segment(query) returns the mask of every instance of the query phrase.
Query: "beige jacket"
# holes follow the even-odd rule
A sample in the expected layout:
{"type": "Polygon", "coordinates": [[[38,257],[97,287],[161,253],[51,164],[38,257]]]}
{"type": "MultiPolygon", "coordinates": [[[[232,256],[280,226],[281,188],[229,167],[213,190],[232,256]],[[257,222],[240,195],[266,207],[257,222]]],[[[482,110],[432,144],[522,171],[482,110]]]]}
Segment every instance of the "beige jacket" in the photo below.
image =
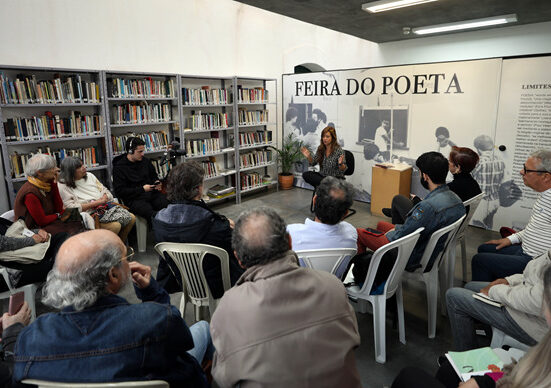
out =
{"type": "Polygon", "coordinates": [[[252,266],[244,273],[233,288],[225,293],[211,320],[211,334],[216,351],[212,371],[215,381],[222,387],[231,387],[239,382],[241,387],[302,387],[361,387],[353,350],[360,344],[356,316],[348,301],[345,289],[340,280],[329,273],[298,267],[296,253],[289,251],[283,258],[265,265],[252,266]]]}
{"type": "MultiPolygon", "coordinates": [[[[58,187],[60,195],[66,208],[78,208],[80,213],[82,211],[82,204],[84,204],[101,198],[105,193],[107,196],[109,201],[113,201],[113,196],[109,190],[91,173],[87,173],[87,180],[78,180],[76,188],[72,188],[58,181],[58,187]]],[[[88,209],[87,212],[92,213],[94,209],[88,209]]]]}
{"type": "Polygon", "coordinates": [[[549,330],[542,310],[543,296],[543,274],[545,270],[551,263],[551,250],[529,261],[522,274],[517,274],[504,278],[508,281],[509,285],[497,285],[490,288],[489,295],[492,299],[496,300],[502,303],[506,306],[507,311],[520,327],[535,340],[539,342],[549,330]]]}

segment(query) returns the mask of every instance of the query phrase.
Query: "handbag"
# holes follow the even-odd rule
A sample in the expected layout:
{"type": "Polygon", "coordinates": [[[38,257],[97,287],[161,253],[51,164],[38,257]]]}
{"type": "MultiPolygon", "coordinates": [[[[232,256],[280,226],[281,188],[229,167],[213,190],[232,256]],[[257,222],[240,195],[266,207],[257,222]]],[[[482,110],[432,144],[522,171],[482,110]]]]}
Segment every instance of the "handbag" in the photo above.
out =
{"type": "Polygon", "coordinates": [[[104,205],[98,206],[93,214],[96,224],[96,228],[99,228],[99,223],[105,223],[116,222],[120,223],[123,227],[129,224],[132,220],[132,216],[130,212],[126,208],[119,204],[115,202],[108,202],[104,205]]]}

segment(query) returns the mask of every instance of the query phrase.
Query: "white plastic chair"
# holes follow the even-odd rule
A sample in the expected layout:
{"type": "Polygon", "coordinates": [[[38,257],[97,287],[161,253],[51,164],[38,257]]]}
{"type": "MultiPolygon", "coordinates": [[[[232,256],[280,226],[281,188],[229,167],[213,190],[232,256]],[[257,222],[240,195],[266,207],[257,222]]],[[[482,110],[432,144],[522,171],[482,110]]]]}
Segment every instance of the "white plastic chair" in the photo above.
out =
{"type": "Polygon", "coordinates": [[[115,382],[101,383],[71,383],[55,382],[31,379],[26,379],[21,382],[25,384],[35,385],[39,388],[105,388],[109,387],[124,388],[145,387],[154,388],[168,388],[169,384],[165,381],[160,380],[140,381],[115,382]]]}
{"type": "Polygon", "coordinates": [[[224,249],[206,244],[199,244],[160,242],[155,247],[156,252],[164,258],[165,251],[176,265],[181,275],[182,282],[184,288],[180,305],[180,310],[184,318],[185,310],[188,296],[195,309],[195,319],[199,321],[200,313],[200,307],[208,306],[211,317],[214,312],[218,304],[219,299],[214,299],[208,286],[203,270],[202,262],[206,254],[211,254],[217,256],[220,260],[224,292],[230,288],[229,262],[229,255],[224,249]]]}
{"type": "MultiPolygon", "coordinates": [[[[0,300],[7,299],[13,294],[20,292],[24,292],[24,299],[28,304],[31,311],[31,320],[34,320],[36,317],[36,313],[35,298],[36,292],[39,286],[39,283],[35,283],[26,285],[18,288],[15,288],[10,281],[8,272],[5,267],[0,266],[0,274],[4,279],[5,282],[8,287],[8,291],[0,293],[0,300]]],[[[12,222],[16,221],[15,220],[14,210],[10,210],[0,215],[0,217],[4,218],[12,222]]]]}
{"type": "MultiPolygon", "coordinates": [[[[427,244],[420,262],[421,267],[412,272],[404,271],[403,278],[418,280],[424,282],[426,288],[428,311],[428,337],[434,339],[436,330],[436,317],[438,305],[439,271],[441,265],[447,255],[451,245],[450,243],[453,239],[466,216],[464,215],[453,223],[438,230],[433,233],[427,244]],[[447,233],[444,243],[442,251],[437,254],[430,271],[426,272],[425,271],[438,241],[438,240],[447,233]]],[[[446,284],[445,280],[441,282],[446,284]]]]}
{"type": "MultiPolygon", "coordinates": [[[[372,306],[375,347],[375,358],[378,363],[386,363],[386,332],[385,328],[386,318],[386,300],[396,294],[398,312],[399,332],[400,343],[406,344],[405,334],[402,287],[401,280],[402,274],[423,228],[419,228],[415,232],[387,244],[381,247],[374,252],[370,263],[366,279],[361,289],[357,286],[348,287],[347,291],[349,298],[359,312],[364,313],[368,312],[368,301],[372,306]],[[384,288],[384,292],[380,295],[371,295],[371,292],[377,271],[384,254],[394,248],[398,248],[397,259],[386,281],[384,288]]],[[[349,281],[348,275],[345,282],[349,281]]]]}
{"type": "Polygon", "coordinates": [[[476,196],[464,202],[465,208],[470,207],[464,222],[461,225],[456,235],[453,245],[450,250],[450,253],[447,264],[448,268],[447,272],[448,288],[452,288],[454,285],[456,254],[456,247],[459,242],[461,245],[462,273],[462,280],[465,284],[467,277],[466,246],[465,237],[466,230],[474,214],[485,194],[481,193],[476,196]]]}
{"type": "Polygon", "coordinates": [[[301,250],[295,252],[304,265],[305,267],[319,270],[329,272],[335,275],[340,279],[347,267],[350,260],[357,252],[356,248],[333,248],[329,249],[323,249],[301,250]]]}

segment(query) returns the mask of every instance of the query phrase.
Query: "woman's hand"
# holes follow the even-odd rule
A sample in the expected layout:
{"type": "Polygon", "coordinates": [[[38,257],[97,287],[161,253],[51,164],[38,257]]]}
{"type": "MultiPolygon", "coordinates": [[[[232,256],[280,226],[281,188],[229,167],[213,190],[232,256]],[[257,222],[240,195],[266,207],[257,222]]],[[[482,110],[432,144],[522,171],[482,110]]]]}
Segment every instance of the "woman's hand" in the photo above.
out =
{"type": "Polygon", "coordinates": [[[106,194],[105,194],[98,200],[97,200],[95,205],[96,207],[102,205],[106,204],[108,202],[108,198],[106,194]]]}
{"type": "Polygon", "coordinates": [[[300,150],[303,155],[308,159],[312,158],[311,157],[311,155],[307,148],[303,146],[300,150]]]}
{"type": "Polygon", "coordinates": [[[345,158],[344,154],[342,155],[338,158],[338,164],[341,165],[344,163],[344,156],[345,158]]]}

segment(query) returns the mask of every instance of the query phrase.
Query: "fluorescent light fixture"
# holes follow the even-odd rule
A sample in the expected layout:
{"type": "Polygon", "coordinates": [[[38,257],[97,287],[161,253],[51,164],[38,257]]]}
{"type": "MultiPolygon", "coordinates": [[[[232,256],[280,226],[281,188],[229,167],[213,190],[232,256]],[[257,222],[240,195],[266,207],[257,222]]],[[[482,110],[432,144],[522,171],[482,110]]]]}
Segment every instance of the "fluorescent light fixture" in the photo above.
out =
{"type": "Polygon", "coordinates": [[[517,14],[509,14],[500,16],[456,22],[423,27],[413,28],[412,31],[414,34],[421,35],[445,32],[490,26],[511,23],[517,21],[517,14]]]}
{"type": "Polygon", "coordinates": [[[438,0],[380,0],[362,4],[362,10],[372,13],[382,12],[385,11],[404,7],[416,5],[429,2],[436,1],[438,0]]]}

